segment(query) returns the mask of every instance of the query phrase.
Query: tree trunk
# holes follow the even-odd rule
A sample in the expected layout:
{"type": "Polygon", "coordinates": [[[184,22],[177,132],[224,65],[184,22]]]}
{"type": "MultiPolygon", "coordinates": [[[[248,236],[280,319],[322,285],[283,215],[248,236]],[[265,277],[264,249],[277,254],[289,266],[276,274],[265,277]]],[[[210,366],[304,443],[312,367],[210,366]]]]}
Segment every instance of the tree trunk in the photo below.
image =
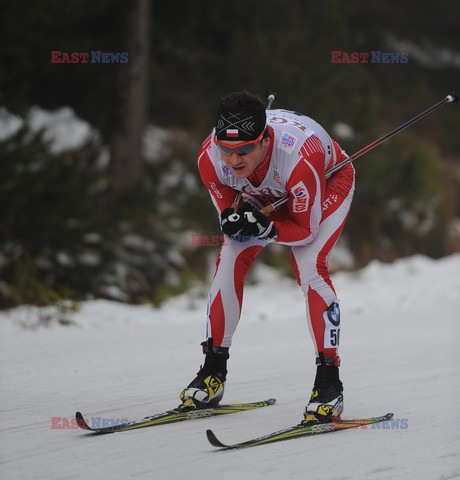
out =
{"type": "Polygon", "coordinates": [[[119,84],[117,99],[115,107],[115,124],[110,141],[111,158],[110,167],[112,196],[115,200],[123,193],[134,188],[143,177],[144,169],[144,161],[142,151],[142,138],[146,122],[148,98],[149,39],[150,7],[150,0],[133,0],[127,16],[126,50],[128,54],[128,63],[119,65],[118,76],[119,84]]]}

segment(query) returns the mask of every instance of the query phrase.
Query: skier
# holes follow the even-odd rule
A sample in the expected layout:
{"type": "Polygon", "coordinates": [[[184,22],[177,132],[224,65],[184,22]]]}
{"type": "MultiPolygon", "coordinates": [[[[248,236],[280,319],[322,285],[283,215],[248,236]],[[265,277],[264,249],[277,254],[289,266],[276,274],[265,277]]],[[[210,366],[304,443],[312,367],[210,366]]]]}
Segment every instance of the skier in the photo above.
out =
{"type": "Polygon", "coordinates": [[[343,413],[343,386],[339,376],[340,359],[338,353],[340,330],[339,302],[328,272],[328,258],[342,231],[351,206],[354,189],[355,172],[351,162],[330,176],[327,171],[348,156],[320,125],[307,116],[287,110],[266,110],[261,99],[244,90],[222,97],[219,107],[215,127],[203,143],[199,152],[198,163],[200,175],[218,213],[222,231],[229,239],[221,247],[208,301],[206,341],[202,343],[205,360],[196,377],[180,394],[183,407],[199,407],[217,405],[223,397],[231,342],[241,314],[244,279],[258,253],[271,242],[290,246],[293,268],[306,300],[307,320],[316,351],[316,376],[311,396],[305,409],[303,423],[330,421],[343,413]],[[288,201],[267,216],[259,210],[288,195],[288,201]]]}

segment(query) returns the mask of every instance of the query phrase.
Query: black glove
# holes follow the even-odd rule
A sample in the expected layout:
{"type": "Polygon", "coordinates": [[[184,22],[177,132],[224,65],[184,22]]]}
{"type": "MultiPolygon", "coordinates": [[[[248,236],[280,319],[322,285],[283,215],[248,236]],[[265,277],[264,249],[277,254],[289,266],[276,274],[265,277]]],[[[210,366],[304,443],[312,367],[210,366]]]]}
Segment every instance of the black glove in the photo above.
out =
{"type": "Polygon", "coordinates": [[[256,208],[246,201],[235,213],[232,208],[228,208],[223,211],[221,215],[221,228],[223,233],[240,242],[245,242],[253,237],[261,239],[274,240],[277,235],[277,230],[273,223],[262,213],[256,208]]]}
{"type": "Polygon", "coordinates": [[[252,210],[252,206],[246,202],[239,208],[238,212],[234,212],[233,208],[228,208],[224,210],[221,214],[221,229],[224,234],[231,237],[238,236],[241,229],[248,223],[244,217],[244,213],[252,210]]]}
{"type": "Polygon", "coordinates": [[[246,223],[238,234],[242,237],[252,237],[274,241],[278,233],[276,228],[273,222],[269,220],[267,216],[266,216],[256,208],[252,206],[252,209],[243,213],[246,223]]]}

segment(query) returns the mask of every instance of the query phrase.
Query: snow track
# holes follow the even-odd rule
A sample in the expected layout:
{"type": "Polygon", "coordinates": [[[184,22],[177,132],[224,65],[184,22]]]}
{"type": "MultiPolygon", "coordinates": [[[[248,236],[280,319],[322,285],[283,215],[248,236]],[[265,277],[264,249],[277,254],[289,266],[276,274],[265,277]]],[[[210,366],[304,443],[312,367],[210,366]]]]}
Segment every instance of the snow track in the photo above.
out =
{"type": "Polygon", "coordinates": [[[98,437],[78,429],[52,429],[52,416],[72,420],[77,409],[87,417],[138,418],[177,406],[180,389],[193,377],[202,359],[199,346],[204,331],[205,299],[175,298],[158,311],[145,306],[133,307],[105,301],[88,301],[74,317],[76,325],[31,329],[18,327],[19,321],[34,319],[35,310],[23,308],[0,313],[0,377],[1,399],[0,475],[3,480],[22,479],[137,478],[169,480],[291,479],[326,480],[365,479],[460,479],[460,436],[459,419],[460,378],[458,366],[460,323],[460,254],[435,261],[417,256],[386,265],[375,262],[356,274],[338,274],[333,279],[341,300],[342,318],[341,346],[342,374],[345,390],[345,417],[351,419],[392,411],[398,419],[407,419],[407,428],[350,430],[330,435],[289,441],[244,451],[214,452],[204,433],[208,427],[227,442],[238,442],[289,426],[300,420],[314,378],[314,354],[306,323],[303,296],[295,283],[259,266],[258,276],[266,281],[246,289],[242,318],[232,346],[225,402],[244,402],[276,397],[276,406],[243,413],[98,437]]]}

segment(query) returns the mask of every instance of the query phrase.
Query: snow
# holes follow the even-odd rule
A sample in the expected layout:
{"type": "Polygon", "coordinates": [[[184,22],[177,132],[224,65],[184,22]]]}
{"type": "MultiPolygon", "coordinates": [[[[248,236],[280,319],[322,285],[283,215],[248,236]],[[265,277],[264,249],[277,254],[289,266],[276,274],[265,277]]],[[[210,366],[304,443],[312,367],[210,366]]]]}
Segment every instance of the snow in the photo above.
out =
{"type": "Polygon", "coordinates": [[[87,122],[81,119],[74,113],[73,109],[67,106],[51,111],[43,109],[38,106],[32,106],[27,113],[25,120],[13,114],[3,107],[0,108],[0,141],[5,140],[16,133],[25,123],[33,133],[44,130],[44,140],[49,143],[51,153],[57,154],[67,150],[80,148],[92,140],[99,138],[99,133],[87,122]]]}
{"type": "Polygon", "coordinates": [[[338,122],[334,125],[333,130],[335,135],[339,138],[345,140],[351,140],[355,138],[355,133],[352,127],[349,125],[343,122],[338,122]]]}
{"type": "Polygon", "coordinates": [[[460,297],[460,254],[435,261],[418,255],[388,264],[373,262],[357,273],[337,273],[333,278],[341,300],[343,330],[341,334],[342,379],[345,386],[345,417],[351,419],[394,412],[395,418],[407,419],[408,429],[356,429],[237,451],[219,452],[208,444],[204,431],[211,427],[223,442],[241,441],[295,424],[300,420],[314,378],[314,353],[305,320],[303,296],[295,282],[259,265],[255,277],[259,282],[246,288],[243,315],[232,346],[225,400],[233,403],[277,397],[277,404],[260,410],[97,437],[78,429],[51,429],[52,417],[73,418],[76,410],[81,410],[86,418],[138,418],[177,406],[179,391],[192,379],[202,360],[199,344],[204,334],[206,295],[186,294],[171,300],[158,310],[146,305],[133,306],[102,300],[87,301],[72,317],[74,323],[66,327],[52,321],[48,327],[31,327],[42,310],[26,307],[0,313],[1,416],[0,469],[1,479],[78,479],[82,478],[143,479],[301,479],[460,479],[460,463],[458,350],[460,297]]]}
{"type": "MultiPolygon", "coordinates": [[[[58,154],[64,151],[81,148],[91,141],[101,142],[101,136],[99,131],[89,123],[77,116],[72,107],[66,106],[53,110],[47,110],[37,106],[32,106],[28,111],[24,119],[10,112],[4,107],[0,107],[0,141],[4,141],[14,134],[26,124],[33,134],[43,129],[45,139],[49,144],[51,153],[58,154]]],[[[169,145],[173,140],[177,144],[190,144],[190,138],[184,132],[176,131],[170,131],[154,125],[148,125],[145,129],[143,136],[143,154],[148,162],[154,164],[171,154],[171,149],[169,145]]],[[[101,145],[101,151],[98,160],[98,165],[101,169],[107,167],[110,160],[110,152],[107,145],[101,145]]],[[[177,165],[175,178],[180,178],[180,164],[177,165]]],[[[192,176],[186,180],[193,183],[192,187],[195,187],[195,181],[191,180],[192,176]]]]}
{"type": "Polygon", "coordinates": [[[407,39],[399,39],[392,34],[386,34],[386,42],[389,47],[399,52],[404,52],[409,54],[409,61],[416,60],[414,61],[426,68],[433,69],[445,69],[447,68],[460,69],[460,52],[452,49],[447,48],[435,43],[431,39],[425,38],[419,45],[407,39]]]}
{"type": "Polygon", "coordinates": [[[151,163],[155,163],[170,154],[170,149],[167,144],[173,139],[174,135],[166,129],[157,126],[149,125],[145,130],[143,136],[143,156],[151,163]]]}
{"type": "Polygon", "coordinates": [[[11,113],[4,107],[0,107],[0,142],[5,140],[16,133],[22,126],[23,122],[21,118],[11,113]]]}
{"type": "Polygon", "coordinates": [[[57,154],[63,151],[79,148],[89,141],[94,137],[98,136],[98,133],[86,122],[76,116],[71,107],[63,107],[52,111],[48,111],[34,105],[29,111],[27,117],[27,122],[34,133],[44,128],[44,139],[50,143],[50,151],[57,154]]]}

